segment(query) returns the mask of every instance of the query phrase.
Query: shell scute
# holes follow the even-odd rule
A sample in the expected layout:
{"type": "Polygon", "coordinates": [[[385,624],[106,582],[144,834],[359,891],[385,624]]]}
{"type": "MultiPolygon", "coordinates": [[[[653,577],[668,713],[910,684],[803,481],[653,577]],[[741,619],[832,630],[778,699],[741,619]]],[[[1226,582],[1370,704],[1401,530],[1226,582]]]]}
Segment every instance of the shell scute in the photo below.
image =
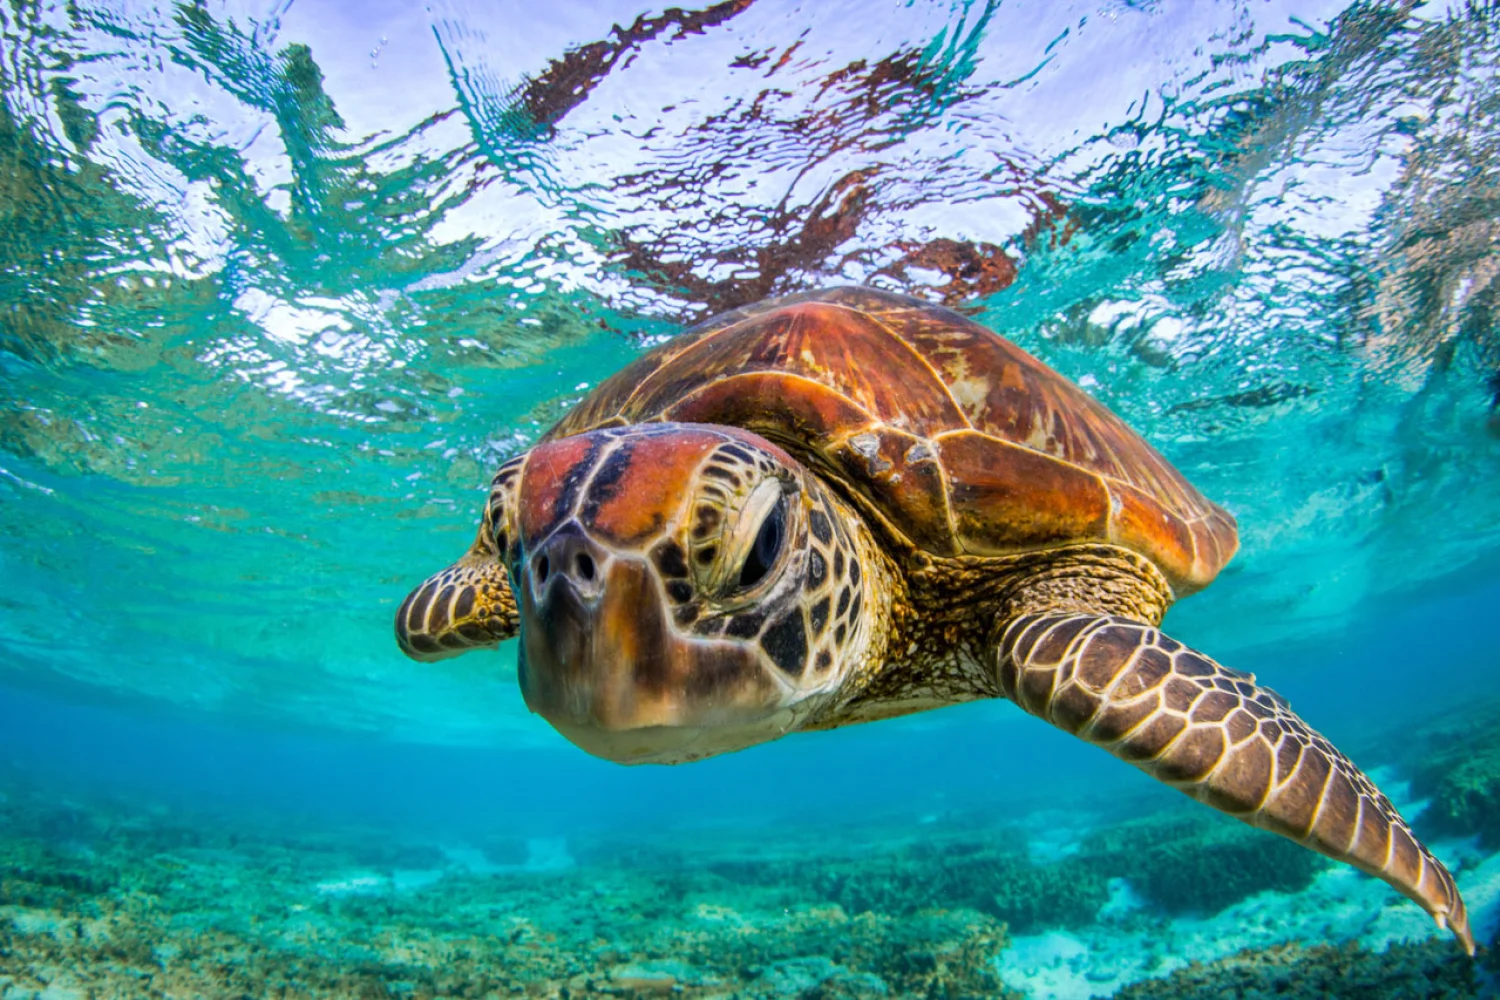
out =
{"type": "Polygon", "coordinates": [[[872,419],[915,433],[929,435],[964,423],[964,419],[940,380],[911,346],[866,314],[826,302],[805,300],[743,317],[698,334],[688,346],[636,382],[628,407],[642,414],[660,412],[694,390],[717,379],[752,372],[792,373],[809,378],[841,395],[872,419]]]}
{"type": "Polygon", "coordinates": [[[1154,553],[1156,560],[1182,576],[1191,574],[1197,558],[1194,536],[1189,526],[1183,519],[1145,492],[1122,482],[1114,481],[1108,485],[1117,506],[1110,527],[1110,541],[1129,549],[1154,553]]]}
{"type": "Polygon", "coordinates": [[[957,555],[961,551],[954,535],[948,508],[949,488],[937,455],[929,440],[889,426],[879,425],[846,437],[827,452],[855,491],[866,498],[918,546],[939,555],[957,555]]]}
{"type": "Polygon", "coordinates": [[[1099,477],[1080,468],[1054,460],[1022,446],[973,431],[960,431],[938,436],[934,442],[948,479],[956,537],[963,551],[976,555],[995,555],[1065,544],[1081,539],[1104,538],[1112,509],[1108,489],[1099,477]]]}
{"type": "Polygon", "coordinates": [[[1168,461],[1103,405],[1017,346],[957,313],[921,301],[868,288],[835,288],[749,306],[707,321],[644,356],[604,383],[546,435],[551,440],[609,424],[663,420],[723,424],[745,428],[775,441],[868,504],[914,545],[938,555],[965,553],[995,555],[1084,542],[1117,543],[1156,562],[1180,597],[1209,583],[1238,548],[1234,518],[1201,495],[1168,461]]]}
{"type": "Polygon", "coordinates": [[[791,440],[819,450],[831,446],[836,440],[870,426],[871,416],[842,394],[817,381],[788,372],[754,372],[715,379],[662,408],[663,419],[680,422],[727,423],[750,430],[776,440],[791,440]]]}

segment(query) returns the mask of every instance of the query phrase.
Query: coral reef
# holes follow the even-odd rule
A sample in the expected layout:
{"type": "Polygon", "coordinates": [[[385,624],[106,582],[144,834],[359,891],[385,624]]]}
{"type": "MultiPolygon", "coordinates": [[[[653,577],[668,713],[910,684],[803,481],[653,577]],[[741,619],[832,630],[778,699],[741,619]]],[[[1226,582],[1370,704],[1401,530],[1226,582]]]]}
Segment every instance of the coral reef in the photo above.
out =
{"type": "Polygon", "coordinates": [[[0,807],[10,825],[0,843],[0,997],[136,997],[568,997],[611,996],[868,998],[898,996],[969,998],[1008,996],[993,963],[1009,941],[1003,922],[973,910],[932,908],[894,914],[870,910],[852,915],[834,903],[787,905],[783,885],[733,884],[703,868],[618,863],[595,847],[596,862],[544,870],[493,862],[508,846],[484,854],[394,842],[388,833],[234,829],[215,819],[162,815],[145,818],[100,806],[82,809],[12,794],[0,807]]]}
{"type": "Polygon", "coordinates": [[[1415,944],[1396,944],[1382,952],[1372,952],[1354,943],[1344,946],[1287,944],[1257,951],[1245,951],[1211,963],[1196,963],[1165,977],[1137,983],[1115,992],[1114,1000],[1324,1000],[1330,997],[1358,997],[1362,1000],[1455,1000],[1482,996],[1472,961],[1454,951],[1447,942],[1431,940],[1415,944]]]}
{"type": "Polygon", "coordinates": [[[724,831],[671,837],[582,832],[565,843],[506,832],[455,843],[397,836],[389,829],[302,827],[284,817],[234,817],[104,800],[67,800],[54,790],[14,789],[0,781],[0,996],[8,1000],[104,997],[329,998],[651,997],[837,1000],[898,997],[969,998],[1033,995],[1151,997],[1480,996],[1485,973],[1440,940],[1372,947],[1283,944],[1293,934],[1317,940],[1336,922],[1359,935],[1351,914],[1370,925],[1384,895],[1350,896],[1346,874],[1306,851],[1220,817],[1183,810],[1066,830],[1041,851],[1037,839],[1056,824],[1032,816],[1032,831],[982,815],[946,815],[938,822],[724,831]]]}
{"type": "Polygon", "coordinates": [[[707,870],[733,884],[778,887],[787,900],[804,904],[831,903],[854,915],[870,912],[906,916],[932,908],[969,909],[1004,922],[1017,932],[1089,921],[1108,898],[1105,876],[1069,860],[1041,865],[1028,860],[1023,843],[1002,832],[991,842],[936,836],[930,841],[916,841],[881,851],[829,855],[825,850],[811,865],[806,857],[768,859],[740,858],[712,863],[707,870]]]}
{"type": "Polygon", "coordinates": [[[1256,893],[1268,890],[1294,892],[1307,887],[1319,871],[1331,864],[1326,858],[1291,842],[1218,815],[1194,811],[1190,814],[1166,814],[1114,825],[1092,834],[1084,844],[1082,863],[1102,876],[1125,877],[1142,896],[1169,913],[1212,913],[1256,893]]]}
{"type": "Polygon", "coordinates": [[[1302,847],[1224,817],[1190,808],[1113,824],[1085,837],[1078,853],[1050,861],[1034,860],[1017,830],[1002,827],[987,831],[987,838],[934,831],[926,838],[884,844],[878,849],[831,850],[826,843],[810,843],[801,850],[769,855],[741,851],[700,858],[676,853],[630,852],[629,865],[658,872],[665,898],[700,891],[752,889],[773,894],[787,906],[837,906],[852,915],[871,912],[904,917],[928,909],[966,909],[992,917],[1019,934],[1090,923],[1110,900],[1112,880],[1124,879],[1145,901],[1167,914],[1215,912],[1261,891],[1295,892],[1306,887],[1330,861],[1302,847]]]}
{"type": "Polygon", "coordinates": [[[1423,830],[1438,835],[1478,836],[1486,847],[1500,846],[1500,702],[1491,701],[1465,707],[1459,711],[1440,717],[1412,734],[1386,742],[1385,746],[1403,748],[1398,760],[1413,770],[1413,791],[1430,802],[1418,821],[1423,830]]]}

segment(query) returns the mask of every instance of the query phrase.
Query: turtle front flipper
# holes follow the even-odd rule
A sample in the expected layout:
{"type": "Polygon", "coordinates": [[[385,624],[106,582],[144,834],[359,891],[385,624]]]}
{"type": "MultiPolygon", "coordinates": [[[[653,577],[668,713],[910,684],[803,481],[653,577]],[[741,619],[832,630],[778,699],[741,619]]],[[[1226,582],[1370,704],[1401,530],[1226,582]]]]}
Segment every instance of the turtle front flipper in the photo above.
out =
{"type": "Polygon", "coordinates": [[[1076,613],[1040,613],[1021,616],[1006,625],[997,643],[998,680],[1005,694],[1028,712],[1112,753],[1206,804],[1379,877],[1422,906],[1473,955],[1474,947],[1465,908],[1451,874],[1415,836],[1387,799],[1352,762],[1294,714],[1281,696],[1256,684],[1252,675],[1228,669],[1141,623],[1124,618],[1076,613]]]}
{"type": "Polygon", "coordinates": [[[395,626],[398,645],[409,657],[426,663],[478,648],[491,646],[518,634],[519,614],[506,569],[485,525],[471,548],[459,561],[427,579],[410,593],[397,612],[395,626]]]}

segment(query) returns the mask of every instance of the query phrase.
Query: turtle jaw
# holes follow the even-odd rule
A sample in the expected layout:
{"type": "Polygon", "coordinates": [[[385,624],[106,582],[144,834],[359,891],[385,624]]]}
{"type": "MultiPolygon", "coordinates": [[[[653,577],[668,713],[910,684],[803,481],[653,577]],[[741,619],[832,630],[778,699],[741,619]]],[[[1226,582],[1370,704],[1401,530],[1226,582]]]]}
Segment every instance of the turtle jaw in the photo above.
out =
{"type": "Polygon", "coordinates": [[[794,715],[788,710],[782,717],[756,721],[742,726],[654,726],[632,729],[610,730],[588,725],[574,725],[552,721],[554,728],[570,742],[596,757],[625,765],[687,763],[746,748],[778,737],[796,726],[794,715]]]}
{"type": "Polygon", "coordinates": [[[660,584],[643,559],[609,551],[580,532],[559,532],[530,557],[520,590],[521,638],[518,679],[528,708],[547,719],[564,737],[590,754],[621,763],[677,763],[742,748],[781,736],[791,725],[790,688],[773,680],[751,648],[738,642],[685,636],[673,629],[660,584]],[[580,555],[594,576],[581,580],[580,555]]]}

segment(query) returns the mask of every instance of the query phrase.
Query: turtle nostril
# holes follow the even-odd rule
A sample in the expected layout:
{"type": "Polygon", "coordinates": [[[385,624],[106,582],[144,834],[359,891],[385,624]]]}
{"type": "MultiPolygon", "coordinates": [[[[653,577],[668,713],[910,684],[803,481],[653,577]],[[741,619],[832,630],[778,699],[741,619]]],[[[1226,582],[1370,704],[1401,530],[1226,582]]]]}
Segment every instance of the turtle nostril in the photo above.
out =
{"type": "Polygon", "coordinates": [[[538,583],[545,583],[548,578],[550,571],[550,563],[548,557],[544,555],[537,560],[535,572],[538,583]]]}
{"type": "Polygon", "coordinates": [[[578,575],[584,580],[589,581],[593,581],[595,574],[595,565],[591,556],[586,553],[579,553],[576,559],[576,567],[578,575]]]}

